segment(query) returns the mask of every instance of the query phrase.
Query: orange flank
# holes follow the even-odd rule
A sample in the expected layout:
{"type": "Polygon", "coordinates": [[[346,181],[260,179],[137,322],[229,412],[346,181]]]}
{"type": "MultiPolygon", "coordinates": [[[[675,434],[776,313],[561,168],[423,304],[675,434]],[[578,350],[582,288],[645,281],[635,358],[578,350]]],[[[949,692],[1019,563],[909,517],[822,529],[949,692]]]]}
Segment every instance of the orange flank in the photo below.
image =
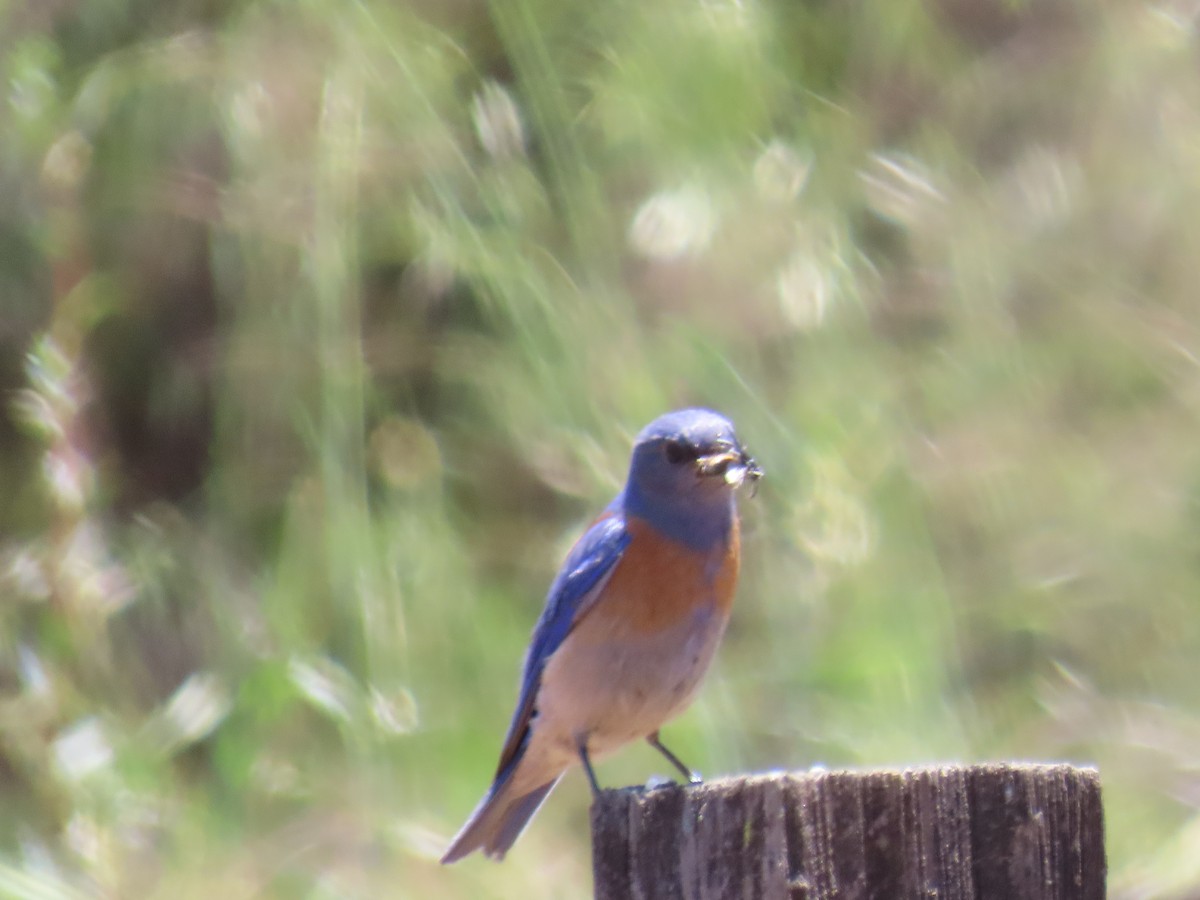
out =
{"type": "Polygon", "coordinates": [[[722,618],[729,616],[738,574],[740,542],[738,520],[734,516],[726,543],[707,554],[665,537],[645,521],[631,516],[626,523],[630,541],[604,587],[604,602],[596,604],[586,615],[592,628],[604,624],[598,631],[610,636],[622,633],[649,634],[669,629],[688,618],[699,608],[707,605],[722,618]]]}

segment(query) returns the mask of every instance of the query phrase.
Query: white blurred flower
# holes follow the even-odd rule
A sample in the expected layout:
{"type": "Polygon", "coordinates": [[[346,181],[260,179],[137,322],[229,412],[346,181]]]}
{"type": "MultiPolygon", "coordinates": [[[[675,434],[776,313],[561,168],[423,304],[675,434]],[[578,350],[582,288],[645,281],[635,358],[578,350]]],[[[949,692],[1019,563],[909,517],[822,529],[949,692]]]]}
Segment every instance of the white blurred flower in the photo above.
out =
{"type": "Polygon", "coordinates": [[[59,772],[68,780],[78,782],[111,765],[114,755],[110,742],[100,721],[93,716],[78,722],[63,730],[53,743],[54,761],[59,772]]]}
{"type": "Polygon", "coordinates": [[[220,678],[213,673],[198,672],[192,674],[180,685],[157,715],[153,725],[161,751],[171,753],[205,738],[224,720],[233,705],[228,690],[220,678]]]}
{"type": "Polygon", "coordinates": [[[666,260],[700,252],[709,244],[717,226],[717,215],[709,194],[697,186],[685,186],[672,190],[659,192],[646,199],[635,214],[629,230],[629,242],[636,253],[647,258],[666,260]]]}
{"type": "Polygon", "coordinates": [[[867,167],[859,173],[869,205],[880,216],[906,226],[913,226],[925,220],[933,209],[944,203],[945,197],[934,182],[932,174],[918,160],[906,155],[873,154],[867,167]]]}
{"type": "Polygon", "coordinates": [[[82,513],[92,492],[94,475],[90,462],[85,456],[66,444],[59,444],[46,452],[42,460],[43,476],[50,493],[59,508],[68,513],[76,515],[82,513]]]}
{"type": "Polygon", "coordinates": [[[772,140],[756,160],[753,170],[753,176],[757,189],[768,199],[784,201],[794,199],[802,192],[806,184],[812,168],[811,160],[801,155],[795,150],[781,141],[772,140]]]}
{"type": "Polygon", "coordinates": [[[472,118],[480,143],[493,159],[502,160],[524,154],[525,146],[525,130],[518,106],[509,92],[502,85],[488,80],[472,100],[472,118]]]}
{"type": "Polygon", "coordinates": [[[294,657],[288,664],[288,673],[292,682],[309,702],[332,718],[345,723],[352,722],[360,706],[359,688],[353,677],[344,667],[326,657],[319,657],[309,660],[294,657]]]}
{"type": "Polygon", "coordinates": [[[44,666],[37,652],[22,642],[17,649],[18,670],[24,689],[28,694],[39,697],[49,697],[52,692],[51,682],[44,666]]]}
{"type": "Polygon", "coordinates": [[[386,694],[373,685],[370,689],[370,710],[372,719],[379,730],[390,737],[408,733],[416,728],[419,718],[417,704],[415,698],[409,690],[402,688],[386,694]]]}

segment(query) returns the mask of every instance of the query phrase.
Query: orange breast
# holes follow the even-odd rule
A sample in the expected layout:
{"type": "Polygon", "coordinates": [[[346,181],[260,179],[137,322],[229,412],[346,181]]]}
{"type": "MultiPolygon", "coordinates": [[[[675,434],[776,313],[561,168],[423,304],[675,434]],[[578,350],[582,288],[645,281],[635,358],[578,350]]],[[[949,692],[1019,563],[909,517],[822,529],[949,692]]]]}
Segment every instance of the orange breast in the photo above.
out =
{"type": "Polygon", "coordinates": [[[726,544],[710,553],[698,552],[681,543],[663,537],[643,520],[631,517],[627,523],[631,540],[595,605],[585,616],[588,628],[582,630],[610,636],[620,633],[645,634],[665,630],[693,615],[698,608],[708,606],[721,617],[729,616],[739,569],[740,543],[738,524],[735,517],[726,544]]]}

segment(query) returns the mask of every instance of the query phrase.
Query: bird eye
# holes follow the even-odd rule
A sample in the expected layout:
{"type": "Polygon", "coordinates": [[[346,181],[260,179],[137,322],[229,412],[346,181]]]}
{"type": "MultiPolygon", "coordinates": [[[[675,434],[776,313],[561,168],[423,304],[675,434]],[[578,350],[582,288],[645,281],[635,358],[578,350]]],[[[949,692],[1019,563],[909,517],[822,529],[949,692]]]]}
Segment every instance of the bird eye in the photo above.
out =
{"type": "Polygon", "coordinates": [[[668,462],[673,465],[677,465],[687,461],[693,461],[698,458],[698,452],[692,447],[683,442],[675,440],[669,440],[664,443],[664,455],[668,462]]]}

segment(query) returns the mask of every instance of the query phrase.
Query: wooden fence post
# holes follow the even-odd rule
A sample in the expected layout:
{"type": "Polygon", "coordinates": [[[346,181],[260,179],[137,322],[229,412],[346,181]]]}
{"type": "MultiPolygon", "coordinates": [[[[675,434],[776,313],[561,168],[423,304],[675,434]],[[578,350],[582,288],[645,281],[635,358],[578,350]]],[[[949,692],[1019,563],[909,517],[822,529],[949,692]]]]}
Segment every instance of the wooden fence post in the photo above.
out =
{"type": "Polygon", "coordinates": [[[690,787],[676,785],[603,791],[591,810],[596,900],[733,900],[868,900],[916,900],[1104,900],[1106,871],[1099,775],[1095,770],[1068,766],[994,764],[860,772],[820,771],[732,778],[690,787]]]}

